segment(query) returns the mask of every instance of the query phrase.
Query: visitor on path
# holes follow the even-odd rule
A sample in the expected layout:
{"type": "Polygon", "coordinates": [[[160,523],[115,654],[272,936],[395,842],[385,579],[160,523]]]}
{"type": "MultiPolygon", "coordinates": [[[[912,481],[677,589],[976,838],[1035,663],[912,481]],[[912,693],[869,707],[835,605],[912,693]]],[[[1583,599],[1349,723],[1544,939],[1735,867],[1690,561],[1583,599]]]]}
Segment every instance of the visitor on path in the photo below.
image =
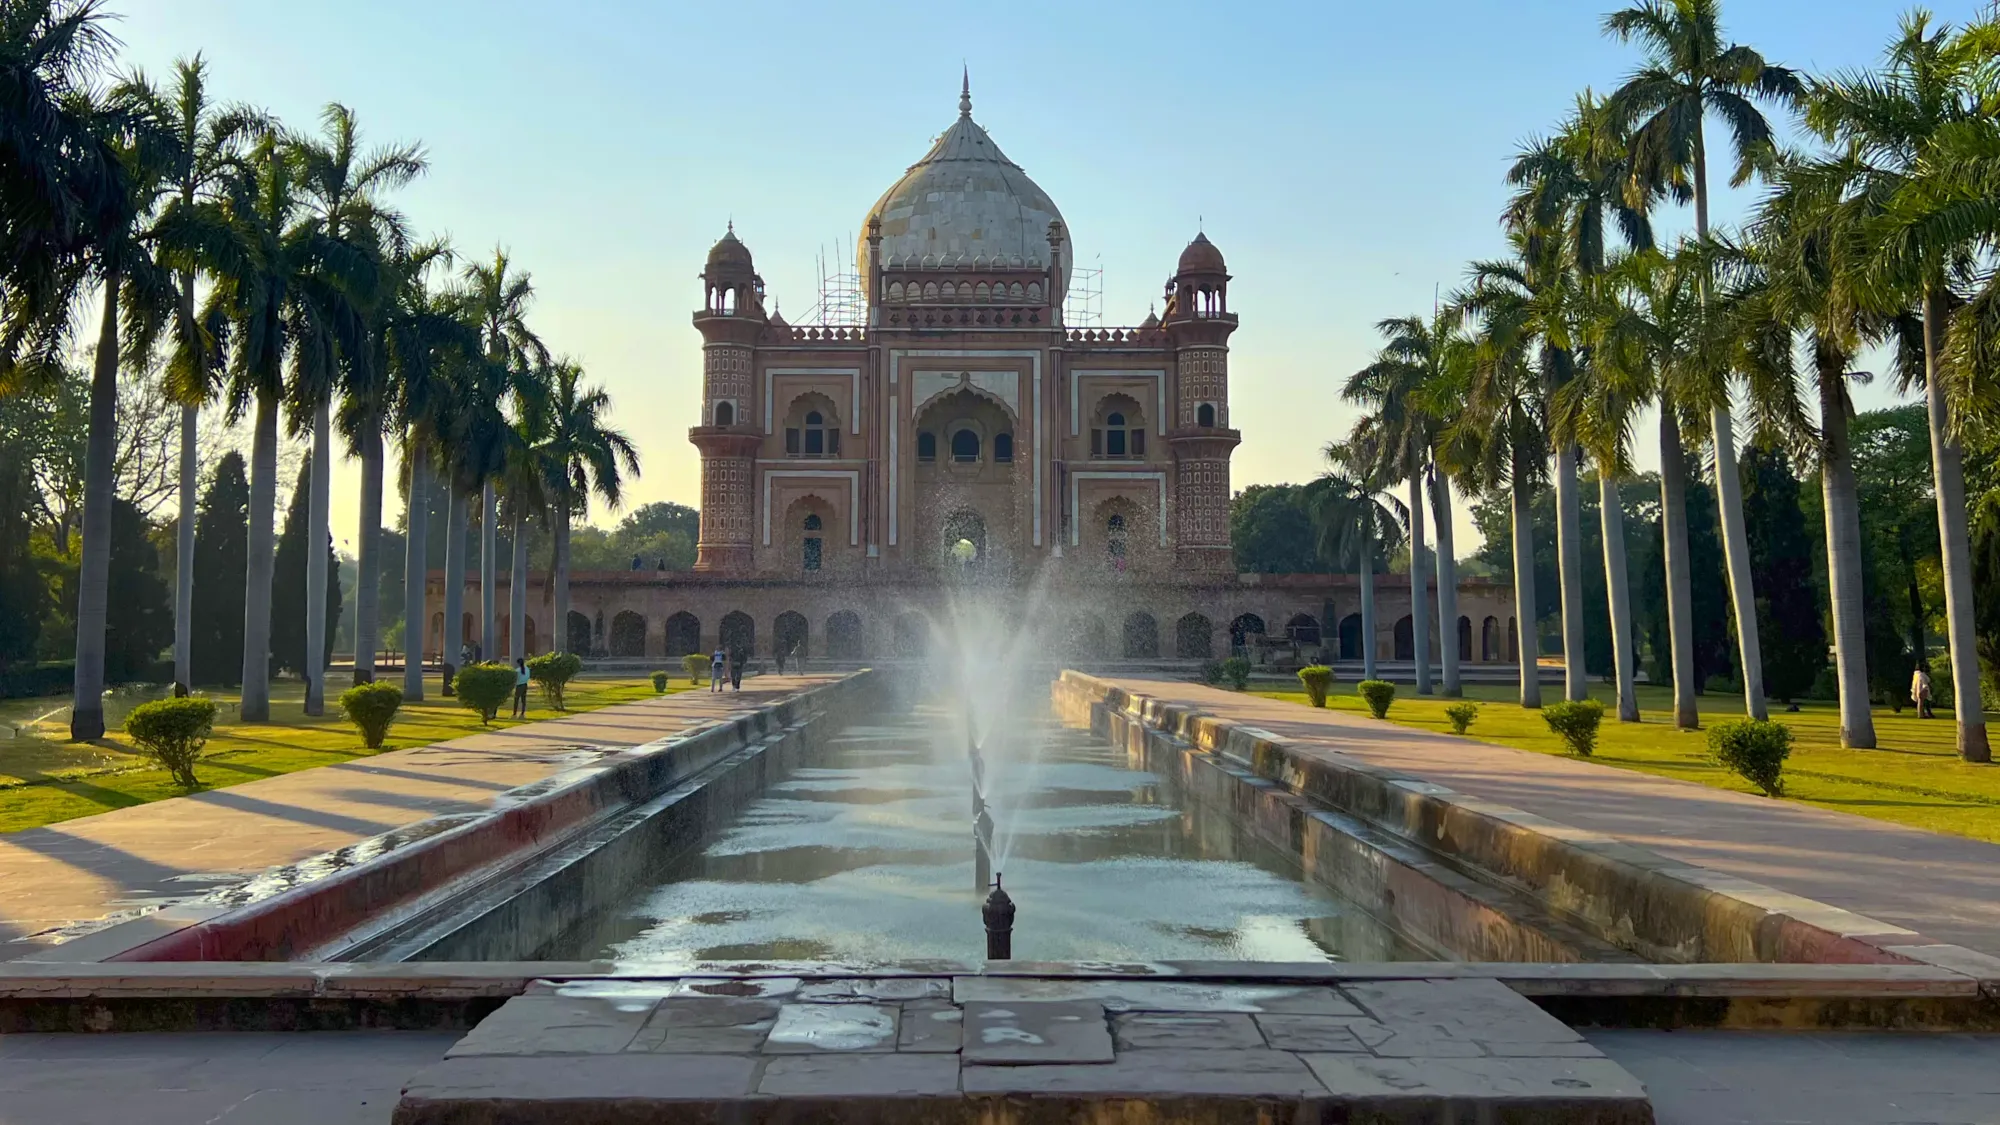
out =
{"type": "Polygon", "coordinates": [[[512,717],[525,719],[527,714],[527,698],[530,675],[522,658],[516,657],[515,662],[515,675],[514,696],[512,717]]]}
{"type": "Polygon", "coordinates": [[[740,692],[746,654],[739,649],[729,652],[729,677],[733,691],[740,692]]]}
{"type": "Polygon", "coordinates": [[[461,644],[460,661],[459,666],[462,668],[469,666],[473,661],[473,651],[470,642],[465,642],[461,644]]]}
{"type": "Polygon", "coordinates": [[[1910,699],[1916,704],[1919,719],[1930,719],[1934,717],[1931,703],[1933,691],[1931,678],[1927,670],[1920,665],[1913,673],[1910,690],[1910,699]]]}
{"type": "Polygon", "coordinates": [[[728,653],[725,648],[718,644],[711,657],[711,692],[718,692],[722,691],[722,685],[728,674],[728,653]]]}
{"type": "Polygon", "coordinates": [[[781,675],[785,673],[786,665],[786,649],[781,645],[776,651],[774,655],[777,673],[781,675]]]}

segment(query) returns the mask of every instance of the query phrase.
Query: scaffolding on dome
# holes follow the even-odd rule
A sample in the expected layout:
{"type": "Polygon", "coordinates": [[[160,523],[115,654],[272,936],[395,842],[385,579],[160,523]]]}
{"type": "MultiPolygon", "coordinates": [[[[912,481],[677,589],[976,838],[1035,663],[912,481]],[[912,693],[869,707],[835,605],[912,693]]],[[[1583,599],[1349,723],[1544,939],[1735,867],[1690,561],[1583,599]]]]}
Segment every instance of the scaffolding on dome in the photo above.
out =
{"type": "Polygon", "coordinates": [[[1089,268],[1073,267],[1063,307],[1063,324],[1068,327],[1099,327],[1103,325],[1104,269],[1100,264],[1089,268]]]}
{"type": "MultiPolygon", "coordinates": [[[[819,280],[818,302],[798,323],[804,325],[859,327],[866,326],[867,310],[859,273],[837,249],[843,243],[837,243],[835,252],[829,255],[823,246],[816,256],[816,269],[819,280]]],[[[851,237],[843,245],[853,245],[851,237]]]]}

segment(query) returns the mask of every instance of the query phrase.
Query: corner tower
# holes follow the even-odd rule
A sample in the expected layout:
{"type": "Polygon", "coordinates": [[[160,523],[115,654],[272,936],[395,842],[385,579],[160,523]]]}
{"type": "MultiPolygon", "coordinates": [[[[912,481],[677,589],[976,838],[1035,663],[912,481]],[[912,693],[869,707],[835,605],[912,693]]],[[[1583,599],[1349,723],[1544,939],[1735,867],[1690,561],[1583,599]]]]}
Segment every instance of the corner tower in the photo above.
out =
{"type": "Polygon", "coordinates": [[[695,570],[739,574],[748,573],[752,567],[756,456],[761,437],[749,421],[754,415],[753,373],[757,338],[768,322],[763,306],[763,286],[747,247],[733,234],[733,225],[710,251],[701,278],[704,283],[704,307],[693,315],[693,323],[704,339],[704,392],[701,424],[689,430],[702,458],[701,520],[695,570]]]}
{"type": "Polygon", "coordinates": [[[1166,312],[1161,322],[1174,353],[1174,426],[1166,436],[1175,462],[1176,530],[1176,566],[1187,571],[1214,574],[1235,572],[1229,525],[1230,459],[1241,435],[1229,426],[1228,379],[1228,341],[1238,322],[1228,310],[1226,292],[1229,279],[1222,253],[1200,232],[1181,254],[1176,273],[1167,286],[1166,312]]]}

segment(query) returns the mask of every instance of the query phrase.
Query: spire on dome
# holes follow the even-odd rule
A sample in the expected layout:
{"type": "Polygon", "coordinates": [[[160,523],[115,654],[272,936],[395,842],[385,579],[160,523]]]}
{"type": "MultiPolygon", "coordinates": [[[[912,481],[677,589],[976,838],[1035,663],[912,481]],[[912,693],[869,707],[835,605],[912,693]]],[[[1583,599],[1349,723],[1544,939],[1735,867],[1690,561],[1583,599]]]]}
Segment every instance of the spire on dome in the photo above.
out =
{"type": "Polygon", "coordinates": [[[959,108],[961,117],[969,118],[971,114],[971,101],[969,89],[969,65],[962,68],[962,85],[961,96],[959,100],[959,108]]]}

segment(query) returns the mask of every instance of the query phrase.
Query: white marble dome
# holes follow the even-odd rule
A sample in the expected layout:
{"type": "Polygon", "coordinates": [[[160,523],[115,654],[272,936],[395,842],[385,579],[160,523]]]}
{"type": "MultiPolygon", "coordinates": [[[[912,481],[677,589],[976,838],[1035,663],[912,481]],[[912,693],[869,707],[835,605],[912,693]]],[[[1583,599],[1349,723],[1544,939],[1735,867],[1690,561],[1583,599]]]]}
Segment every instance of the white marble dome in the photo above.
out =
{"type": "MultiPolygon", "coordinates": [[[[999,150],[987,133],[972,119],[969,90],[961,94],[959,118],[937,140],[929,151],[883,194],[869,213],[880,218],[884,266],[963,265],[970,269],[978,259],[990,264],[1044,269],[1050,260],[1049,224],[1062,218],[1051,198],[999,150]]],[[[865,222],[856,262],[865,289],[869,284],[865,222]]],[[[1067,263],[1056,280],[1055,293],[1066,292],[1067,263]]]]}

